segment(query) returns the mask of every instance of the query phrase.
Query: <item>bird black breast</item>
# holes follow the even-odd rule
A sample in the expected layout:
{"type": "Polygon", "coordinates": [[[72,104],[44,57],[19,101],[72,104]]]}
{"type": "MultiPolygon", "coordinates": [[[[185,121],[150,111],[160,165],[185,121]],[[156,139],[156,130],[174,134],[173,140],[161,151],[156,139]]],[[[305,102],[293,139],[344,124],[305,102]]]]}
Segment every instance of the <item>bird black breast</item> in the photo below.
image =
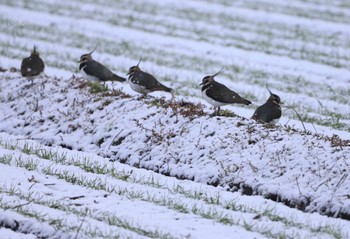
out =
{"type": "Polygon", "coordinates": [[[204,91],[210,88],[212,85],[210,82],[209,84],[207,84],[203,85],[201,91],[204,91]]]}
{"type": "Polygon", "coordinates": [[[21,66],[21,72],[22,76],[36,76],[43,72],[45,67],[44,63],[40,57],[35,55],[31,55],[30,57],[26,58],[23,59],[21,66]]]}
{"type": "Polygon", "coordinates": [[[259,120],[263,121],[267,123],[271,122],[273,120],[278,119],[280,118],[282,114],[281,107],[277,104],[271,101],[267,101],[267,102],[259,107],[258,107],[253,116],[253,118],[259,120]]]}
{"type": "Polygon", "coordinates": [[[81,64],[80,62],[79,71],[87,65],[87,62],[82,62],[81,64]]]}

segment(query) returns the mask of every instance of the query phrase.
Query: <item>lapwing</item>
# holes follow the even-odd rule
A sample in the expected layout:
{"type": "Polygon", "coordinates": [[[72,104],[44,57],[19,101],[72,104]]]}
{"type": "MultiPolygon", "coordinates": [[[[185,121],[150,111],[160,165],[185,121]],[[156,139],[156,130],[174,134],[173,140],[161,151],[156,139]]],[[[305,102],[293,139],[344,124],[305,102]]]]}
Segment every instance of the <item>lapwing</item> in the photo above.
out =
{"type": "Polygon", "coordinates": [[[40,75],[44,70],[45,66],[43,61],[40,57],[39,54],[40,53],[36,51],[36,46],[34,46],[34,48],[29,57],[23,59],[21,65],[21,74],[23,77],[27,77],[29,79],[33,82],[34,77],[40,75]]]}
{"type": "Polygon", "coordinates": [[[220,74],[223,70],[223,67],[220,71],[215,74],[210,76],[205,76],[202,80],[202,84],[201,82],[202,87],[201,89],[203,98],[209,103],[214,106],[214,115],[218,115],[220,110],[220,107],[224,105],[231,104],[235,104],[235,103],[247,105],[251,104],[251,101],[245,99],[240,96],[235,92],[230,89],[224,85],[216,81],[214,78],[215,77],[220,74]]]}
{"type": "Polygon", "coordinates": [[[279,96],[275,94],[274,94],[268,89],[270,96],[266,102],[262,105],[257,108],[252,117],[252,119],[265,123],[274,124],[278,123],[278,122],[282,115],[281,104],[282,104],[279,96]]]}
{"type": "Polygon", "coordinates": [[[126,74],[129,75],[128,82],[133,90],[146,96],[148,93],[156,91],[162,91],[169,92],[173,95],[174,91],[173,89],[166,86],[162,84],[152,75],[148,73],[141,70],[139,66],[141,60],[141,58],[136,66],[129,67],[129,72],[126,74]]]}
{"type": "Polygon", "coordinates": [[[95,50],[95,49],[89,53],[85,54],[83,54],[78,62],[79,64],[80,62],[79,69],[80,71],[84,78],[85,78],[90,81],[104,82],[109,81],[117,81],[122,82],[126,81],[126,79],[115,74],[108,69],[103,65],[92,58],[92,54],[95,50]]]}

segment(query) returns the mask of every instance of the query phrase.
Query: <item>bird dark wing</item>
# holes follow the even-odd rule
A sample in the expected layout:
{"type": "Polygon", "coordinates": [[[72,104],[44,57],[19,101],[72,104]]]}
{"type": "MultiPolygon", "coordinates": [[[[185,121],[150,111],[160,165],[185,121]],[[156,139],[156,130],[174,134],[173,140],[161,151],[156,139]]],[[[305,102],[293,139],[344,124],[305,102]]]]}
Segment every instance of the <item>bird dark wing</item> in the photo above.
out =
{"type": "Polygon", "coordinates": [[[30,75],[30,71],[28,71],[28,70],[30,63],[30,62],[29,58],[25,58],[22,60],[21,67],[21,75],[24,76],[30,76],[29,73],[30,75]]]}
{"type": "Polygon", "coordinates": [[[37,66],[36,69],[38,71],[38,75],[39,74],[44,71],[45,66],[43,61],[40,57],[36,57],[35,59],[35,63],[33,63],[37,66]]]}
{"type": "Polygon", "coordinates": [[[113,74],[112,72],[103,65],[96,61],[93,60],[91,61],[86,62],[86,66],[84,69],[85,72],[89,75],[90,75],[94,76],[98,78],[102,81],[105,81],[112,80],[113,74]]]}
{"type": "Polygon", "coordinates": [[[22,76],[36,76],[43,72],[44,70],[44,63],[40,57],[36,56],[31,56],[27,58],[24,58],[21,65],[21,72],[22,76]]]}
{"type": "Polygon", "coordinates": [[[159,82],[154,76],[146,72],[140,71],[136,73],[135,78],[138,79],[140,85],[144,86],[147,90],[152,91],[159,91],[157,90],[171,92],[172,90],[171,88],[167,87],[159,82]]]}
{"type": "Polygon", "coordinates": [[[251,102],[242,98],[235,92],[231,90],[227,87],[219,82],[213,81],[212,84],[212,86],[208,88],[207,93],[207,95],[209,95],[215,100],[224,103],[237,103],[250,104],[251,102]]]}
{"type": "Polygon", "coordinates": [[[254,113],[252,117],[253,119],[262,121],[268,123],[276,119],[278,119],[280,118],[282,114],[281,110],[279,106],[272,102],[266,102],[266,103],[258,107],[256,111],[254,113]]]}

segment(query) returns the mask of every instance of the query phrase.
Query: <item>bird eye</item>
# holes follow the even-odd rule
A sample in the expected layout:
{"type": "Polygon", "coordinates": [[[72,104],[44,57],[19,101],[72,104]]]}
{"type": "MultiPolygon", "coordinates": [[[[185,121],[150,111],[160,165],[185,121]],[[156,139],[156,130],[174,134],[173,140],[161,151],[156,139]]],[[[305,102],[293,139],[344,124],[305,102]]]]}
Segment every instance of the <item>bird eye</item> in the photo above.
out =
{"type": "Polygon", "coordinates": [[[275,100],[278,102],[280,102],[280,97],[276,95],[274,95],[275,100]]]}
{"type": "Polygon", "coordinates": [[[208,82],[210,77],[209,76],[205,76],[207,77],[204,77],[202,81],[204,82],[202,83],[204,83],[208,82]]]}

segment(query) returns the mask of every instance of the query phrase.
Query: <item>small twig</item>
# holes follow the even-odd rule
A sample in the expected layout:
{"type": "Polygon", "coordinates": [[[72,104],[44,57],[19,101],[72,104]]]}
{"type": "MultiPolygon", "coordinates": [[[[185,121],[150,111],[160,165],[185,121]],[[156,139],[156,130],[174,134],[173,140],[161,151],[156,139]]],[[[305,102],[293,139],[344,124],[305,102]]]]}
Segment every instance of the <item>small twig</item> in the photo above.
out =
{"type": "Polygon", "coordinates": [[[195,146],[197,149],[199,146],[202,133],[203,123],[203,121],[200,126],[199,137],[198,136],[197,144],[195,146]]]}
{"type": "Polygon", "coordinates": [[[350,174],[344,174],[341,178],[337,184],[335,188],[337,189],[340,185],[344,183],[344,182],[348,176],[350,174]]]}
{"type": "Polygon", "coordinates": [[[299,175],[297,178],[296,176],[296,181],[298,189],[300,196],[303,196],[301,192],[300,186],[298,181],[299,175]]]}
{"type": "Polygon", "coordinates": [[[37,182],[35,182],[29,187],[28,191],[34,186],[37,182]]]}
{"type": "Polygon", "coordinates": [[[67,198],[71,200],[75,200],[86,197],[83,195],[80,196],[69,197],[67,198]]]}
{"type": "Polygon", "coordinates": [[[316,134],[318,134],[318,133],[313,123],[313,122],[310,123],[312,124],[314,131],[315,129],[316,134]]]}
{"type": "Polygon", "coordinates": [[[48,184],[44,184],[44,186],[52,186],[57,184],[55,183],[46,183],[48,184]]]}
{"type": "Polygon", "coordinates": [[[30,201],[28,202],[23,204],[17,205],[11,208],[11,209],[15,209],[20,207],[28,205],[34,201],[30,201]]]}
{"type": "Polygon", "coordinates": [[[285,108],[290,109],[294,111],[301,122],[305,132],[307,131],[303,121],[300,115],[295,109],[294,107],[290,106],[285,108]]]}
{"type": "Polygon", "coordinates": [[[249,163],[247,163],[255,173],[259,171],[257,167],[253,165],[251,161],[249,160],[246,161],[249,163]]]}
{"type": "Polygon", "coordinates": [[[323,109],[324,107],[320,100],[317,100],[319,104],[323,109]]]}
{"type": "Polygon", "coordinates": [[[122,133],[124,129],[120,130],[120,131],[112,140],[108,148],[108,151],[112,145],[113,144],[115,139],[122,133]]]}
{"type": "MultiPolygon", "coordinates": [[[[328,178],[325,180],[324,180],[317,186],[316,187],[315,191],[319,189],[322,185],[326,185],[329,189],[329,187],[325,184],[331,180],[328,178]]],[[[319,176],[320,178],[320,175],[319,176]]]]}
{"type": "Polygon", "coordinates": [[[79,226],[79,227],[75,236],[74,239],[77,239],[79,234],[84,222],[85,222],[85,221],[87,214],[88,209],[86,208],[84,217],[80,225],[79,226]]]}

